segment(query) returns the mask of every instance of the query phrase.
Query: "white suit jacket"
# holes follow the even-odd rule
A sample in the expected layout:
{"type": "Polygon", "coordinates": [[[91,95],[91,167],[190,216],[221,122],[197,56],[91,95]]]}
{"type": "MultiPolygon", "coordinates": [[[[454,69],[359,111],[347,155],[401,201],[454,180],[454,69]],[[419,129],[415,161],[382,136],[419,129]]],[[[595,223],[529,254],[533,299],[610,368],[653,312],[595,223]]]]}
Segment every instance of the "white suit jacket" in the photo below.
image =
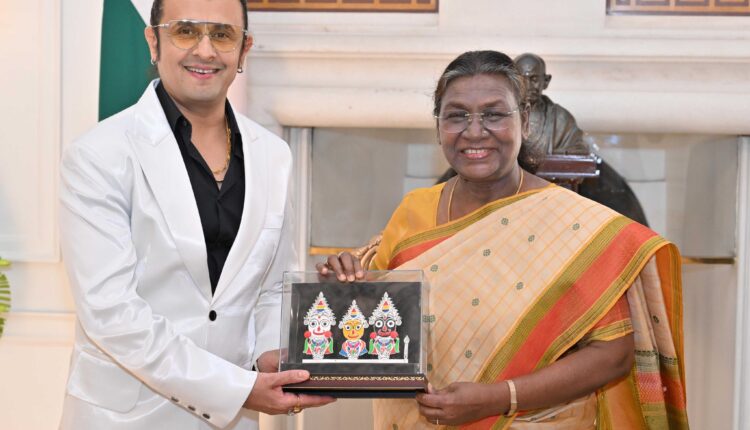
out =
{"type": "Polygon", "coordinates": [[[61,428],[78,430],[150,429],[257,428],[257,414],[240,408],[254,385],[257,374],[250,370],[257,356],[278,346],[282,271],[295,269],[288,191],[292,162],[287,143],[245,117],[237,115],[244,152],[246,191],[240,227],[212,296],[204,238],[196,202],[181,154],[156,94],[154,81],[135,105],[101,123],[66,149],[61,166],[61,234],[63,254],[77,310],[78,321],[61,428]],[[215,312],[214,322],[208,316],[211,311],[215,312]]]}

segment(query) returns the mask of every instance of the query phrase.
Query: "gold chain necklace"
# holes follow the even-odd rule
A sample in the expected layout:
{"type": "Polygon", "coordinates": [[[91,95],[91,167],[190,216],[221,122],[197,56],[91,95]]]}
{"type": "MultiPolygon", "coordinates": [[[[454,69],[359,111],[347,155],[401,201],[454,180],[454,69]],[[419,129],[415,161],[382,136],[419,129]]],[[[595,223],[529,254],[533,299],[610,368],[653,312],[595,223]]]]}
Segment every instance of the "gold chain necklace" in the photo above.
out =
{"type": "MultiPolygon", "coordinates": [[[[457,176],[454,182],[449,195],[448,206],[448,221],[450,222],[452,218],[451,216],[452,202],[454,192],[460,179],[461,178],[457,176]]],[[[517,195],[520,191],[522,187],[524,179],[524,170],[520,168],[521,172],[520,175],[520,179],[518,187],[515,192],[512,196],[517,195]]]]}
{"type": "Polygon", "coordinates": [[[227,147],[225,164],[222,168],[211,171],[215,176],[227,170],[230,162],[231,154],[231,134],[227,118],[225,117],[226,141],[226,147],[227,147]]]}

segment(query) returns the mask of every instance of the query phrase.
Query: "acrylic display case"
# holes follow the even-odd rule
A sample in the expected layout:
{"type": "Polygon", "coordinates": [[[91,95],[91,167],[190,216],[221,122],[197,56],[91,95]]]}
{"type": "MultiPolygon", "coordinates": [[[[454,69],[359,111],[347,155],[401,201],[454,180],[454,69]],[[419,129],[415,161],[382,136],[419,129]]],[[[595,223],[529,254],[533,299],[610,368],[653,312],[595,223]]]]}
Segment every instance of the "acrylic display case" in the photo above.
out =
{"type": "Polygon", "coordinates": [[[282,305],[280,370],[305,369],[311,373],[310,379],[302,383],[286,385],[283,390],[290,392],[361,398],[410,397],[426,390],[425,363],[429,341],[429,325],[423,316],[428,314],[428,287],[422,271],[368,271],[365,280],[344,284],[332,276],[323,277],[316,272],[285,272],[284,279],[282,305]]]}

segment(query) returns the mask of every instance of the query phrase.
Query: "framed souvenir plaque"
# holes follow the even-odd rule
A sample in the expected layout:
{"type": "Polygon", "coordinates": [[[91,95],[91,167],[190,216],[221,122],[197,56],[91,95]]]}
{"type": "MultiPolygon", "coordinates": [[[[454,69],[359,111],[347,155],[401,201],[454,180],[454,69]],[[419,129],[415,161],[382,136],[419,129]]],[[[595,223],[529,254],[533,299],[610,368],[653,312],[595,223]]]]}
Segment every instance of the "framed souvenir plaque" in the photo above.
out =
{"type": "Polygon", "coordinates": [[[428,321],[422,315],[429,315],[427,286],[422,271],[368,271],[365,280],[351,283],[341,283],[333,276],[324,277],[315,272],[285,272],[284,279],[282,305],[280,370],[303,369],[310,371],[311,378],[306,382],[284,386],[284,390],[290,392],[361,398],[412,397],[417,393],[426,391],[427,383],[424,366],[429,340],[428,321]]]}

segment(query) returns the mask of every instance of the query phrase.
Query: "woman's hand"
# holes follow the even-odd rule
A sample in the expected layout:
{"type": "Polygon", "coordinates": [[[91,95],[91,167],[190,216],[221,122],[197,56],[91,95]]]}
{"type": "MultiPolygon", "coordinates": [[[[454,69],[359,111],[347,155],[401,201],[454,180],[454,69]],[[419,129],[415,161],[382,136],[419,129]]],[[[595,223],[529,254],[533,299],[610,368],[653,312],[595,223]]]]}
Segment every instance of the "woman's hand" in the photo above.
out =
{"type": "Polygon", "coordinates": [[[317,271],[322,275],[328,275],[332,272],[336,275],[337,279],[342,282],[351,282],[364,279],[365,273],[361,266],[359,259],[355,258],[350,252],[345,251],[336,255],[330,255],[327,259],[325,263],[317,263],[316,266],[317,271]]]}
{"type": "MultiPolygon", "coordinates": [[[[572,401],[592,393],[609,383],[624,377],[631,371],[634,360],[634,340],[632,333],[610,341],[594,341],[567,355],[555,362],[532,373],[514,378],[517,395],[517,408],[522,411],[549,407],[572,401]]],[[[506,413],[510,405],[510,392],[506,382],[487,384],[457,382],[437,391],[428,388],[428,393],[416,395],[420,413],[433,423],[451,425],[462,424],[506,413]]]]}
{"type": "Polygon", "coordinates": [[[509,405],[509,392],[505,383],[493,384],[487,384],[464,382],[455,382],[440,390],[434,390],[430,387],[427,394],[418,394],[416,398],[419,405],[419,411],[429,422],[444,425],[458,425],[480,420],[486,417],[505,413],[509,405]]]}

